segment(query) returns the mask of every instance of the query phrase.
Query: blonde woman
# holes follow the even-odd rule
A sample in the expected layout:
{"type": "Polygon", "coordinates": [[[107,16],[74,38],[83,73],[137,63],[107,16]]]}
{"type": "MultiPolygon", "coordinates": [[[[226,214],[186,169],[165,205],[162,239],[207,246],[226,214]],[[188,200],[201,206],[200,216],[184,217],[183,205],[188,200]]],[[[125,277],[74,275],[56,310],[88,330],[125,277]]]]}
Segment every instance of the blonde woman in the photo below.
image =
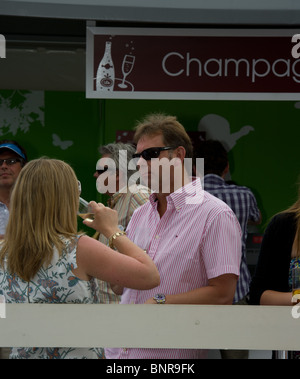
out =
{"type": "MultiPolygon", "coordinates": [[[[300,185],[299,187],[298,200],[290,207],[286,210],[274,216],[268,225],[264,234],[255,274],[250,287],[250,303],[256,305],[280,305],[292,306],[292,271],[294,267],[300,267],[300,185]]],[[[288,354],[289,359],[300,359],[300,351],[290,351],[288,354]]]]}
{"type": "Polygon", "coordinates": [[[299,189],[298,200],[290,207],[286,210],[274,216],[266,228],[263,239],[255,274],[250,289],[250,300],[252,304],[271,305],[292,305],[291,270],[296,266],[300,265],[300,187],[299,189]]]}
{"type": "MultiPolygon", "coordinates": [[[[127,287],[139,289],[150,289],[160,284],[159,274],[153,262],[144,251],[130,241],[118,228],[118,216],[116,212],[100,204],[91,202],[95,218],[91,221],[83,221],[110,239],[114,246],[121,254],[90,237],[77,234],[77,212],[79,199],[78,182],[73,169],[63,161],[51,159],[41,158],[28,163],[21,172],[12,193],[10,215],[5,236],[0,251],[0,287],[8,303],[99,303],[99,295],[96,278],[127,287]]],[[[102,358],[102,349],[52,348],[13,348],[10,358],[102,358]]]]}

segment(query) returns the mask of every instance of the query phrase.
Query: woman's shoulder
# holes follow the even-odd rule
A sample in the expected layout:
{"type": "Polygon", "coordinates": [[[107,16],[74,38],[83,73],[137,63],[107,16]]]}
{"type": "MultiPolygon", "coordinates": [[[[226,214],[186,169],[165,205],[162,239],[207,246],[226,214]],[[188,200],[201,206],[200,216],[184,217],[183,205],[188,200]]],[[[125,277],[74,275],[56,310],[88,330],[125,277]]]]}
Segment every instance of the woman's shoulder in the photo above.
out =
{"type": "Polygon", "coordinates": [[[273,218],[272,218],[270,223],[283,225],[282,224],[286,225],[286,223],[291,223],[291,224],[296,222],[296,217],[294,212],[284,212],[276,214],[273,218]]]}
{"type": "Polygon", "coordinates": [[[72,264],[76,264],[76,258],[78,247],[78,243],[81,238],[81,235],[67,236],[60,235],[60,239],[63,244],[62,249],[60,255],[57,250],[55,254],[58,254],[58,259],[60,262],[65,260],[72,264]]]}
{"type": "Polygon", "coordinates": [[[77,235],[70,236],[60,235],[59,237],[62,242],[64,246],[64,250],[72,250],[77,247],[78,242],[81,236],[85,234],[75,234],[77,235]]]}
{"type": "Polygon", "coordinates": [[[271,220],[267,226],[266,231],[265,229],[265,234],[271,234],[274,236],[276,235],[279,239],[284,235],[294,235],[296,228],[297,221],[296,218],[295,214],[292,212],[283,212],[275,215],[271,220]]]}

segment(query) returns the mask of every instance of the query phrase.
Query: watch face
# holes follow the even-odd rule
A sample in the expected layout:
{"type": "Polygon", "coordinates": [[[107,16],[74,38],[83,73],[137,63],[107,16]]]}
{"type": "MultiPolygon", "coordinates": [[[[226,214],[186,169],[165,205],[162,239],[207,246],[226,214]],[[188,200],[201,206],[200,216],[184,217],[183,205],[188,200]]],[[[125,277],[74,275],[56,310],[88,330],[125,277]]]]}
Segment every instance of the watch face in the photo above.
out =
{"type": "Polygon", "coordinates": [[[154,300],[158,303],[165,303],[165,295],[163,294],[157,294],[154,296],[154,300]]]}

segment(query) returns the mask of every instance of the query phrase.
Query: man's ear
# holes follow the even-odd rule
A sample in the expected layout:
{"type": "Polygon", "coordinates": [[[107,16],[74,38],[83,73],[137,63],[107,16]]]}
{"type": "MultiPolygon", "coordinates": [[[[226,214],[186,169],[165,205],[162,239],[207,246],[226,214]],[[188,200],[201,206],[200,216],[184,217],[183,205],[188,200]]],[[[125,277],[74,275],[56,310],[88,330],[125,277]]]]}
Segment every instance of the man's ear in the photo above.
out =
{"type": "Polygon", "coordinates": [[[183,146],[179,146],[178,148],[177,146],[176,153],[176,157],[180,159],[183,162],[186,155],[186,151],[184,147],[183,146]]]}
{"type": "Polygon", "coordinates": [[[227,165],[224,170],[222,175],[223,179],[227,174],[229,171],[230,166],[229,168],[229,163],[228,161],[227,165]]]}

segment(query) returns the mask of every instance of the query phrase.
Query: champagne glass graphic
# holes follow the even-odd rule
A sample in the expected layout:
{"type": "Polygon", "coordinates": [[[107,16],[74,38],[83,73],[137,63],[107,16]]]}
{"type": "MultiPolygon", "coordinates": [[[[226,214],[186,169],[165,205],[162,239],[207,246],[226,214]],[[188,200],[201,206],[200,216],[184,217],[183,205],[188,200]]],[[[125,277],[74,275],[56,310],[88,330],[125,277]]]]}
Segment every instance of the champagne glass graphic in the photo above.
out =
{"type": "Polygon", "coordinates": [[[129,75],[133,68],[135,60],[135,57],[131,55],[125,55],[122,64],[122,68],[123,78],[122,83],[121,83],[117,85],[121,88],[127,88],[128,86],[129,85],[125,84],[125,78],[129,75]]]}

